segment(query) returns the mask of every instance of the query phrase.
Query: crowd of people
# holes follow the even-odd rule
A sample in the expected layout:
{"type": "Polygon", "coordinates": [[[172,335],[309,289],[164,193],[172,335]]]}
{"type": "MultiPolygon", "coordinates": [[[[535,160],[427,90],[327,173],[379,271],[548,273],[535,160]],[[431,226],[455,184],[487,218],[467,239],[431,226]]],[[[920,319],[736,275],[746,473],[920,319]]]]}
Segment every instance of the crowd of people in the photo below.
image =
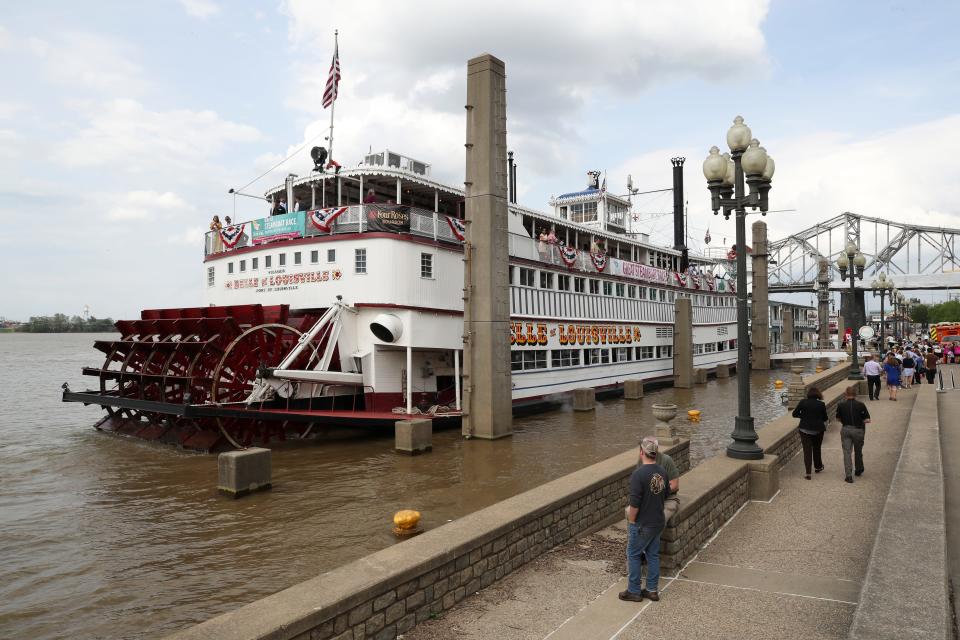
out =
{"type": "MultiPolygon", "coordinates": [[[[629,479],[628,503],[625,509],[628,537],[626,553],[628,576],[627,589],[619,593],[619,599],[628,601],[659,600],[659,551],[661,534],[679,508],[679,475],[676,465],[669,456],[661,452],[656,438],[646,437],[640,442],[639,463],[629,479]]],[[[863,373],[867,378],[869,402],[879,400],[882,383],[885,379],[889,399],[896,402],[898,389],[909,389],[915,384],[934,383],[939,365],[950,362],[960,362],[960,353],[935,344],[928,339],[891,344],[889,350],[879,358],[869,355],[864,358],[863,373]]],[[[841,426],[840,431],[844,482],[851,483],[865,472],[863,452],[865,436],[871,417],[867,404],[857,399],[858,386],[848,386],[836,408],[835,417],[841,426]]],[[[815,387],[811,387],[791,414],[799,420],[798,429],[802,447],[805,479],[810,480],[813,473],[819,474],[825,470],[821,444],[831,419],[821,391],[815,387]]]]}

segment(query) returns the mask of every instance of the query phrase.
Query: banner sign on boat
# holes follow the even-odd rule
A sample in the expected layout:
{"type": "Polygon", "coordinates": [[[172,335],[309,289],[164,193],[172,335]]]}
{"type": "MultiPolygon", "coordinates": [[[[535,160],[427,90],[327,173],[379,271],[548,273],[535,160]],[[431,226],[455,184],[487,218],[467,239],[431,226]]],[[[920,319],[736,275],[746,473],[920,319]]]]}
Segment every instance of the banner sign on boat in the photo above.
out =
{"type": "Polygon", "coordinates": [[[251,221],[252,233],[252,241],[254,245],[279,240],[298,238],[305,236],[305,211],[296,211],[251,221]]]}
{"type": "Polygon", "coordinates": [[[379,231],[393,233],[409,233],[411,220],[410,207],[405,205],[368,205],[366,208],[367,226],[368,231],[379,231]]]}
{"type": "Polygon", "coordinates": [[[640,341],[641,335],[641,326],[628,324],[592,324],[529,322],[511,322],[510,344],[521,346],[581,346],[604,345],[630,345],[640,341]]]}
{"type": "Polygon", "coordinates": [[[616,275],[644,280],[665,285],[676,284],[671,281],[671,272],[667,270],[643,264],[612,258],[610,260],[610,274],[616,275]]]}

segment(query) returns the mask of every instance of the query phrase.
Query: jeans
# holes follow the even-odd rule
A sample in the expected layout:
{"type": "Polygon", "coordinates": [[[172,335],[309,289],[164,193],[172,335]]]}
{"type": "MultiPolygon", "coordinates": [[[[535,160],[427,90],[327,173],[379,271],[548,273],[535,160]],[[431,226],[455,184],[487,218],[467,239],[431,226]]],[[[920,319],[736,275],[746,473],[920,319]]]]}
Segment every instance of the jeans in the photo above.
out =
{"type": "Polygon", "coordinates": [[[658,591],[660,569],[659,550],[662,527],[645,526],[628,522],[627,566],[628,570],[628,591],[635,593],[641,593],[642,588],[641,577],[642,568],[640,556],[645,555],[647,560],[647,569],[646,590],[651,591],[658,591]]]}
{"type": "Polygon", "coordinates": [[[846,477],[852,477],[854,468],[859,473],[863,473],[864,469],[862,450],[864,442],[865,429],[861,427],[856,427],[843,425],[841,431],[844,469],[846,477]],[[854,465],[851,464],[851,448],[854,455],[854,465]]]}
{"type": "Polygon", "coordinates": [[[821,453],[821,449],[824,433],[821,432],[815,435],[800,432],[800,437],[803,451],[803,455],[806,474],[810,476],[811,470],[811,459],[815,468],[819,469],[823,468],[821,453]]]}
{"type": "Polygon", "coordinates": [[[879,395],[881,387],[881,375],[866,375],[867,380],[868,390],[870,399],[879,399],[879,395]]]}
{"type": "Polygon", "coordinates": [[[936,373],[936,368],[931,369],[926,369],[925,373],[928,383],[933,384],[935,379],[936,373]]]}

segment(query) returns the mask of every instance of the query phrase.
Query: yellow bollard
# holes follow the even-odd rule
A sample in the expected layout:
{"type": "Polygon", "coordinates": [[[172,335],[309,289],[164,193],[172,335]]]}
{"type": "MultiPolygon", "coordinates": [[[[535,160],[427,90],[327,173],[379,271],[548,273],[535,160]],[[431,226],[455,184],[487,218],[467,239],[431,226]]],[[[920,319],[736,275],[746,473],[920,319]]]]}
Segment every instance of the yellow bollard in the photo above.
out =
{"type": "Polygon", "coordinates": [[[687,411],[688,418],[690,422],[700,422],[701,416],[701,411],[693,409],[687,411]]]}
{"type": "Polygon", "coordinates": [[[818,366],[815,370],[815,373],[820,373],[823,371],[823,367],[818,366]]]}
{"type": "Polygon", "coordinates": [[[784,384],[784,382],[783,381],[778,379],[774,383],[775,388],[779,390],[783,388],[784,384]]]}
{"type": "Polygon", "coordinates": [[[401,510],[396,513],[393,518],[394,525],[393,533],[398,536],[409,536],[420,532],[418,528],[418,524],[421,517],[420,512],[413,510],[401,510]]]}

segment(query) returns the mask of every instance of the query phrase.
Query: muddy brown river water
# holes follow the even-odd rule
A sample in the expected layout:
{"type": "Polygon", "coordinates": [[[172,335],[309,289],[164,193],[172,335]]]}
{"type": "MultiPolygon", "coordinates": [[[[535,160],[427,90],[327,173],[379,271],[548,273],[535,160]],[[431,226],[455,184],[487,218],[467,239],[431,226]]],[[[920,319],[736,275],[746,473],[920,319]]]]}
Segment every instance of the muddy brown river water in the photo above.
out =
{"type": "MultiPolygon", "coordinates": [[[[678,431],[690,438],[692,463],[722,452],[728,442],[736,407],[736,379],[713,381],[694,390],[650,390],[642,401],[606,400],[594,414],[574,413],[568,407],[514,420],[514,437],[492,442],[463,440],[456,429],[435,433],[432,454],[410,458],[394,453],[392,432],[282,449],[273,452],[274,490],[237,501],[216,494],[217,457],[185,453],[171,448],[105,435],[90,427],[101,415],[99,408],[60,403],[60,384],[67,380],[73,389],[85,389],[92,381],[80,375],[80,367],[96,362],[92,334],[22,335],[0,334],[0,613],[0,638],[123,638],[158,637],[272,593],[396,542],[390,533],[392,513],[405,507],[419,510],[428,529],[633,447],[641,435],[653,432],[652,403],[673,402],[679,406],[678,431]],[[694,425],[681,418],[690,407],[703,410],[703,422],[694,425]]],[[[752,409],[759,425],[785,412],[772,380],[787,372],[754,372],[752,409]]]]}

